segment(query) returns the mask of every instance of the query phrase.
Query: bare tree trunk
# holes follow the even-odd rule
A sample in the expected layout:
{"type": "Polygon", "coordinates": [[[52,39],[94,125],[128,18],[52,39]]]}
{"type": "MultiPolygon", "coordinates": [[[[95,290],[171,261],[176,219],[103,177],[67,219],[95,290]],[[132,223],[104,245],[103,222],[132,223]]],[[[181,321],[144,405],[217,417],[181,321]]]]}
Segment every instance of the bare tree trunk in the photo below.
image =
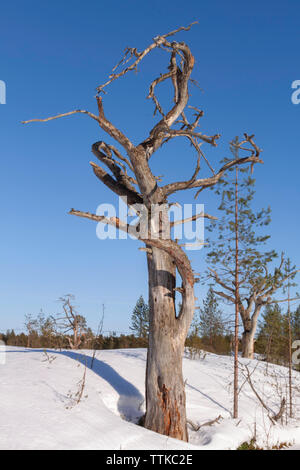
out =
{"type": "Polygon", "coordinates": [[[242,357],[244,358],[253,359],[254,357],[254,339],[255,331],[252,327],[250,330],[244,330],[242,337],[242,357]]]}
{"type": "Polygon", "coordinates": [[[233,418],[238,418],[238,371],[239,373],[238,364],[239,335],[239,242],[238,219],[238,167],[236,167],[236,173],[235,196],[235,236],[236,234],[235,243],[236,247],[235,254],[235,329],[234,352],[234,395],[233,418]]]}
{"type": "Polygon", "coordinates": [[[186,441],[188,440],[185,405],[185,391],[182,373],[182,358],[185,340],[185,331],[181,331],[176,317],[175,304],[175,296],[176,270],[175,265],[170,255],[157,248],[152,248],[152,255],[148,254],[150,325],[149,336],[149,345],[147,361],[146,388],[146,408],[145,427],[162,434],[186,441]]]}
{"type": "Polygon", "coordinates": [[[289,415],[292,419],[293,415],[293,398],[292,377],[292,336],[291,321],[290,300],[290,283],[289,281],[288,288],[288,317],[287,315],[288,323],[288,337],[289,369],[289,415]]]}
{"type": "Polygon", "coordinates": [[[255,335],[257,327],[258,318],[261,310],[262,305],[258,303],[255,306],[253,314],[251,315],[251,308],[252,303],[250,303],[248,309],[244,310],[241,314],[242,321],[244,330],[242,336],[242,358],[254,359],[254,351],[255,335]]]}

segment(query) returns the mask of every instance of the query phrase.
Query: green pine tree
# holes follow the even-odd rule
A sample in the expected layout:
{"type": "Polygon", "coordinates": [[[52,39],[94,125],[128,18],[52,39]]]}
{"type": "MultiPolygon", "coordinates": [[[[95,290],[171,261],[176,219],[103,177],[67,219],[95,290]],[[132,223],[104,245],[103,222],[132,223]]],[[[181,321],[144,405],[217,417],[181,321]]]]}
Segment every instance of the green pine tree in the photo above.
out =
{"type": "Polygon", "coordinates": [[[262,307],[274,301],[273,296],[277,290],[282,288],[287,279],[292,277],[293,273],[287,273],[285,269],[285,260],[282,254],[280,266],[270,273],[269,266],[278,255],[275,251],[266,249],[265,244],[270,237],[264,231],[271,221],[269,208],[256,211],[252,209],[255,192],[255,180],[252,176],[249,168],[239,169],[243,176],[238,182],[238,221],[236,225],[235,216],[235,178],[231,178],[231,170],[221,179],[217,187],[216,194],[222,199],[219,208],[223,215],[216,221],[212,221],[207,230],[217,233],[217,237],[210,240],[210,250],[207,255],[207,260],[209,268],[209,277],[213,279],[215,283],[214,291],[228,303],[234,305],[236,301],[235,276],[236,272],[236,230],[238,235],[238,274],[239,278],[238,287],[238,301],[239,311],[243,326],[242,351],[244,357],[253,358],[255,337],[258,319],[262,307]]]}
{"type": "Polygon", "coordinates": [[[194,323],[193,321],[195,327],[203,339],[203,340],[208,342],[211,345],[213,345],[214,339],[219,336],[223,335],[225,331],[225,327],[224,322],[222,318],[222,312],[219,308],[219,304],[216,296],[213,291],[212,287],[210,287],[207,293],[206,297],[203,301],[203,307],[200,307],[199,314],[195,316],[194,323]]]}
{"type": "Polygon", "coordinates": [[[139,338],[147,339],[149,331],[149,307],[145,302],[142,295],[141,295],[138,300],[132,314],[131,319],[131,324],[130,328],[135,334],[139,338]]]}
{"type": "Polygon", "coordinates": [[[286,320],[278,304],[275,303],[266,307],[262,315],[258,337],[256,342],[258,352],[264,355],[267,362],[283,363],[284,362],[286,346],[286,320]]]}
{"type": "Polygon", "coordinates": [[[292,328],[293,340],[300,340],[300,305],[299,305],[295,312],[292,313],[292,328]]]}

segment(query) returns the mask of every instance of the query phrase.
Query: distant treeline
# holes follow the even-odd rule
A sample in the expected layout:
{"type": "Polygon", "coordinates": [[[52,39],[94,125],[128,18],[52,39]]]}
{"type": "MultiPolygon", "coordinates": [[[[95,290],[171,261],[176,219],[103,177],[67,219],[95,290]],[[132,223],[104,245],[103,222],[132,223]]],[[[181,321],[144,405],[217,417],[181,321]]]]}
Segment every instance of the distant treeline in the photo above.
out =
{"type": "MultiPolygon", "coordinates": [[[[4,341],[6,345],[33,348],[66,349],[89,349],[94,350],[109,349],[148,348],[149,320],[149,308],[141,295],[132,313],[130,328],[132,334],[117,334],[113,332],[107,335],[103,334],[103,317],[100,322],[96,335],[88,326],[85,317],[79,314],[72,303],[73,297],[69,295],[60,299],[62,304],[62,313],[55,316],[45,316],[42,311],[36,316],[26,315],[24,324],[26,332],[16,334],[14,330],[9,330],[5,333],[0,334],[0,340],[4,341]]],[[[202,351],[225,355],[232,354],[233,346],[232,321],[225,319],[213,290],[210,288],[203,302],[203,307],[196,311],[185,345],[191,358],[200,357],[202,351]]],[[[255,352],[259,354],[262,360],[287,366],[289,359],[289,343],[300,339],[300,306],[288,316],[276,303],[266,307],[261,316],[255,341],[255,352]]],[[[294,369],[300,370],[299,364],[293,364],[294,369]]]]}
{"type": "MultiPolygon", "coordinates": [[[[148,341],[147,337],[138,337],[132,334],[129,335],[112,333],[109,335],[102,335],[96,336],[90,330],[82,339],[78,349],[94,349],[98,350],[105,349],[148,348],[148,341]]],[[[38,332],[34,332],[29,335],[24,333],[16,334],[13,330],[9,330],[5,333],[0,333],[0,340],[4,341],[6,345],[13,346],[36,348],[63,349],[70,349],[70,345],[69,341],[72,337],[57,335],[52,336],[39,334],[38,332]]],[[[186,341],[187,348],[195,348],[218,354],[230,354],[232,346],[232,337],[229,335],[217,335],[212,338],[208,337],[201,337],[190,334],[186,341]]]]}
{"type": "MultiPolygon", "coordinates": [[[[36,333],[29,335],[24,333],[16,334],[13,330],[9,330],[5,333],[0,333],[0,340],[4,341],[6,345],[13,346],[36,348],[63,349],[70,349],[69,339],[72,339],[72,336],[62,336],[58,335],[49,337],[49,336],[36,333]]],[[[82,339],[82,341],[78,348],[79,349],[111,349],[134,348],[146,348],[148,344],[147,338],[140,338],[133,335],[126,335],[122,334],[118,336],[114,333],[107,336],[101,335],[97,337],[91,333],[82,339]]]]}

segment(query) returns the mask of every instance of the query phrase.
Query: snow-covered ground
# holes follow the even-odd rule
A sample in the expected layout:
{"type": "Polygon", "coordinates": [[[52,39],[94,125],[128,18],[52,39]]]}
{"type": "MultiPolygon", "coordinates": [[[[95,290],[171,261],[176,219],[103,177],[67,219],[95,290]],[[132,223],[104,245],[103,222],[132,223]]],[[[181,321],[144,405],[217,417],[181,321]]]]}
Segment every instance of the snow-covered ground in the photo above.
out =
{"type": "MultiPolygon", "coordinates": [[[[144,382],[146,358],[146,350],[138,349],[98,351],[93,366],[93,370],[89,369],[92,351],[48,351],[48,360],[44,351],[13,347],[7,347],[4,365],[4,350],[0,349],[0,433],[0,449],[105,449],[109,450],[146,449],[236,449],[242,442],[250,440],[256,432],[257,443],[266,448],[284,441],[300,448],[300,373],[295,373],[293,378],[294,392],[294,413],[299,419],[289,420],[288,425],[277,424],[273,426],[268,415],[242,375],[240,381],[239,420],[232,420],[232,358],[208,354],[203,358],[195,360],[184,358],[184,377],[186,381],[187,415],[194,424],[202,424],[221,416],[218,422],[201,427],[197,432],[189,430],[190,440],[189,444],[154,433],[134,424],[144,412],[144,382]],[[87,363],[85,383],[81,401],[77,404],[85,369],[87,363]]],[[[288,370],[282,367],[269,365],[268,370],[263,362],[241,360],[241,364],[249,364],[250,373],[256,367],[251,377],[255,387],[273,413],[278,412],[281,398],[286,392],[288,370]]]]}

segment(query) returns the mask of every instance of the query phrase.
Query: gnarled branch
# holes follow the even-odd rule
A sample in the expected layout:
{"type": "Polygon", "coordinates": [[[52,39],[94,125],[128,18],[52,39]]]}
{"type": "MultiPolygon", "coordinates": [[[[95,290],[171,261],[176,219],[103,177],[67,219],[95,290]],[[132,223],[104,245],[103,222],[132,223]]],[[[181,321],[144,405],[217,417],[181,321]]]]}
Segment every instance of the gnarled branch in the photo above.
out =
{"type": "Polygon", "coordinates": [[[199,218],[205,218],[213,220],[217,220],[217,218],[208,214],[202,212],[198,214],[196,214],[188,218],[171,222],[170,221],[170,226],[172,227],[176,225],[183,224],[190,222],[196,221],[199,218]]]}
{"type": "Polygon", "coordinates": [[[97,89],[98,93],[104,92],[104,88],[117,79],[123,76],[130,71],[137,70],[137,67],[147,54],[149,54],[152,50],[167,44],[166,38],[172,36],[181,31],[188,31],[195,22],[192,22],[189,26],[185,27],[181,27],[164,35],[160,35],[154,38],[154,42],[150,44],[150,45],[141,52],[138,52],[136,48],[126,48],[124,56],[121,60],[113,70],[113,71],[117,69],[120,65],[124,64],[133,57],[137,58],[133,63],[118,73],[113,73],[109,76],[109,80],[102,85],[98,86],[97,89]],[[129,59],[127,57],[129,53],[129,59]]]}
{"type": "Polygon", "coordinates": [[[111,170],[117,180],[122,184],[129,190],[133,192],[137,192],[132,184],[137,184],[136,180],[127,174],[127,169],[125,165],[121,162],[112,157],[113,152],[118,158],[124,161],[128,166],[129,161],[124,157],[121,154],[114,146],[106,144],[102,141],[98,141],[92,145],[92,151],[95,156],[111,170]]]}
{"type": "Polygon", "coordinates": [[[186,181],[176,182],[165,185],[162,189],[166,196],[181,190],[196,188],[202,188],[196,193],[195,199],[201,191],[206,188],[215,185],[222,177],[227,170],[237,165],[243,165],[249,163],[264,163],[261,159],[255,156],[250,156],[248,157],[244,157],[237,160],[232,160],[223,165],[216,175],[206,178],[201,179],[197,179],[191,184],[186,181]]]}
{"type": "Polygon", "coordinates": [[[116,180],[108,173],[102,168],[93,162],[90,162],[94,173],[100,180],[102,182],[110,189],[116,194],[121,197],[127,197],[128,205],[138,204],[142,204],[143,200],[141,196],[134,190],[130,189],[121,182],[116,180]]]}

